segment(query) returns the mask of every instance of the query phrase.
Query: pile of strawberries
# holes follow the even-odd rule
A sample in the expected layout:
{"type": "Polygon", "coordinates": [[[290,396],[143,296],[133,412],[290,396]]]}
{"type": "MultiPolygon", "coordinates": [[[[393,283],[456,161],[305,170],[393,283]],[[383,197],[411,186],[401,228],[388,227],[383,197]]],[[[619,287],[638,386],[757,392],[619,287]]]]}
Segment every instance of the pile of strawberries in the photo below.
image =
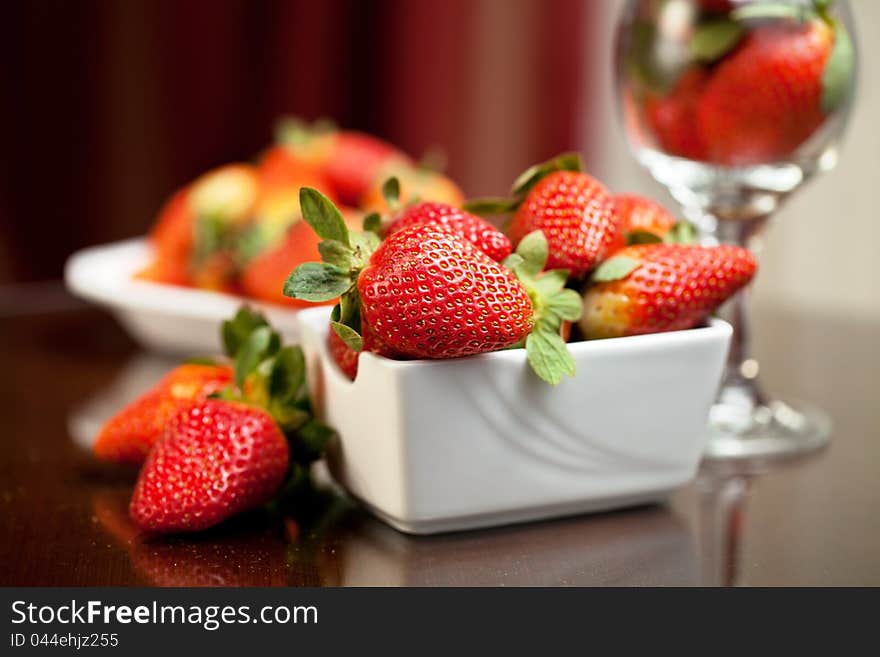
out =
{"type": "Polygon", "coordinates": [[[694,235],[689,223],[677,222],[664,208],[647,198],[629,195],[612,196],[601,183],[581,170],[580,157],[568,153],[527,170],[513,185],[511,198],[475,200],[461,209],[437,202],[420,202],[398,210],[397,183],[393,178],[384,187],[391,213],[383,219],[377,212],[365,218],[363,232],[351,231],[333,203],[316,189],[304,188],[301,193],[302,215],[320,239],[321,262],[303,263],[291,273],[283,292],[299,300],[322,303],[338,299],[330,317],[328,349],[341,370],[354,380],[360,351],[367,350],[393,359],[446,359],[523,346],[532,369],[542,379],[554,385],[576,372],[574,362],[566,347],[566,340],[617,337],[690,328],[702,323],[712,311],[751,280],[757,265],[749,251],[733,246],[706,247],[688,243],[694,235]],[[476,214],[510,214],[503,232],[476,214]]]}
{"type": "MultiPolygon", "coordinates": [[[[673,155],[729,166],[742,166],[786,160],[851,96],[854,68],[853,46],[845,27],[829,13],[834,0],[817,0],[801,3],[770,3],[738,4],[725,0],[698,0],[699,20],[686,43],[690,58],[672,72],[657,62],[655,53],[662,47],[657,41],[663,16],[636,25],[626,53],[630,92],[653,139],[662,150],[673,155]]],[[[661,12],[672,5],[660,5],[661,12]]]]}
{"type": "Polygon", "coordinates": [[[280,293],[291,264],[318,258],[317,239],[307,225],[300,221],[299,191],[302,186],[316,187],[338,203],[351,226],[355,226],[366,212],[387,210],[380,184],[392,175],[400,181],[402,197],[436,200],[459,206],[464,199],[461,191],[450,178],[419,165],[398,148],[369,134],[340,130],[319,123],[311,127],[290,118],[279,123],[278,143],[265,150],[254,164],[244,163],[230,164],[208,172],[174,194],[162,208],[150,234],[154,260],[138,275],[143,280],[233,293],[275,303],[297,306],[303,304],[280,293]]]}
{"type": "MultiPolygon", "coordinates": [[[[436,201],[403,202],[401,181],[394,176],[381,185],[382,203],[362,220],[362,230],[354,230],[330,197],[309,186],[298,190],[298,205],[322,261],[299,263],[295,258],[283,259],[286,281],[278,286],[300,303],[333,303],[328,330],[329,351],[342,371],[354,380],[361,350],[395,359],[448,359],[520,347],[537,376],[554,385],[576,372],[568,341],[626,336],[694,327],[753,277],[757,265],[749,251],[733,246],[705,247],[690,243],[694,231],[652,200],[632,195],[611,195],[599,181],[582,171],[578,155],[566,154],[530,168],[514,182],[511,198],[474,200],[464,208],[436,201]],[[476,213],[510,215],[503,231],[476,213]]],[[[320,457],[333,431],[313,418],[301,348],[285,345],[261,315],[245,308],[221,327],[225,356],[215,361],[180,365],[157,385],[106,423],[96,440],[94,454],[106,461],[142,464],[130,505],[130,516],[140,528],[153,532],[198,531],[285,496],[308,478],[309,465],[320,457]]]]}
{"type": "Polygon", "coordinates": [[[142,464],[130,505],[130,516],[139,527],[150,532],[182,532],[203,530],[251,508],[259,507],[308,481],[308,466],[321,456],[332,431],[313,418],[306,384],[304,355],[298,346],[285,346],[262,316],[245,308],[222,326],[222,335],[226,357],[215,362],[183,364],[172,371],[154,387],[113,417],[101,429],[93,448],[94,455],[107,462],[142,464]]]}

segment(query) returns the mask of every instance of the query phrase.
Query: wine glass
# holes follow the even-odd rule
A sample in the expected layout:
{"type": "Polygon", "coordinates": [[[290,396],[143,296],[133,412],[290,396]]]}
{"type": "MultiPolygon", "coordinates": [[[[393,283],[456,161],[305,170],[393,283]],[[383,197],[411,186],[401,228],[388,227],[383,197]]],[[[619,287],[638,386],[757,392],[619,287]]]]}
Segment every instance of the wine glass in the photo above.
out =
{"type": "MultiPolygon", "coordinates": [[[[622,14],[617,35],[616,89],[629,146],[637,159],[680,202],[685,216],[699,227],[703,243],[725,242],[755,248],[757,235],[788,196],[816,174],[836,165],[839,143],[854,95],[856,59],[851,16],[846,0],[629,0],[622,14]]],[[[758,363],[750,352],[747,292],[742,292],[720,311],[735,327],[723,382],[710,414],[710,438],[706,456],[718,458],[741,458],[783,455],[814,450],[828,443],[831,422],[824,412],[807,404],[768,398],[757,383],[758,363]]]]}

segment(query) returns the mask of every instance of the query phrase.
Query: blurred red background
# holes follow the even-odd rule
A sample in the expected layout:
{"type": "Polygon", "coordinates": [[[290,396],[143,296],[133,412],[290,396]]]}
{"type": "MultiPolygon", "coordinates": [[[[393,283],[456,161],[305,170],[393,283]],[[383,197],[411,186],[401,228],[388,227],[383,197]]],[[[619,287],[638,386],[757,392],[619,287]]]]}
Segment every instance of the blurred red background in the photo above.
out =
{"type": "Polygon", "coordinates": [[[59,278],[65,257],[80,247],[144,233],[165,196],[206,169],[229,161],[250,159],[271,140],[274,119],[283,114],[331,118],[341,126],[369,131],[388,139],[416,156],[437,145],[444,149],[450,173],[470,195],[503,193],[515,175],[529,164],[563,150],[584,148],[587,109],[581,99],[592,72],[583,55],[590,38],[591,12],[603,11],[602,3],[573,0],[321,0],[167,0],[85,1],[15,0],[0,7],[5,96],[0,111],[4,140],[0,201],[0,283],[59,278]]]}

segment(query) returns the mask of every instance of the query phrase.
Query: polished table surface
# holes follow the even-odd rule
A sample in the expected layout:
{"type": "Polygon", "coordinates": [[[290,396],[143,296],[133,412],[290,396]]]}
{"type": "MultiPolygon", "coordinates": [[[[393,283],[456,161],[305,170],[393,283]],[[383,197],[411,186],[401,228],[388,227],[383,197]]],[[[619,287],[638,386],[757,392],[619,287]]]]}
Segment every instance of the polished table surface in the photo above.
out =
{"type": "Polygon", "coordinates": [[[83,447],[102,419],[171,366],[168,361],[140,352],[108,314],[81,306],[50,286],[14,303],[0,303],[0,339],[2,434],[0,438],[0,585],[21,585],[320,586],[347,585],[879,585],[880,581],[880,360],[879,323],[777,312],[759,313],[758,350],[765,384],[778,394],[812,400],[830,412],[836,425],[830,449],[795,462],[721,466],[705,464],[696,481],[673,494],[667,504],[609,513],[432,537],[410,537],[394,531],[341,496],[323,490],[289,513],[255,513],[196,537],[151,538],[140,535],[124,513],[136,471],[96,464],[83,447]]]}

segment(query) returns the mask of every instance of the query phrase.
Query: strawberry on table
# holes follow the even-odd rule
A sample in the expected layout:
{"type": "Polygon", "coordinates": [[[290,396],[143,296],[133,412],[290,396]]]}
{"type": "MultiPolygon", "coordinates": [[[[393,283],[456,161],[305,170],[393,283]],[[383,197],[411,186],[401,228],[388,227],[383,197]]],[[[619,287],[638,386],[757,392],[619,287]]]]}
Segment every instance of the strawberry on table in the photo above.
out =
{"type": "Polygon", "coordinates": [[[283,483],[288,468],[289,450],[287,440],[273,419],[266,411],[243,403],[216,399],[210,399],[190,405],[171,419],[162,438],[150,454],[141,472],[130,505],[131,518],[143,529],[167,532],[196,531],[207,528],[241,512],[268,502],[283,483]]]}
{"type": "Polygon", "coordinates": [[[447,226],[464,237],[492,259],[500,262],[510,255],[512,248],[509,238],[487,221],[462,209],[444,203],[432,202],[422,202],[407,207],[395,217],[385,230],[386,236],[390,236],[403,229],[417,225],[447,226]]]}
{"type": "Polygon", "coordinates": [[[313,418],[305,380],[305,361],[300,347],[282,346],[280,337],[259,314],[243,309],[233,319],[223,324],[222,337],[226,354],[234,359],[229,383],[206,398],[197,398],[179,405],[172,416],[163,420],[163,430],[142,468],[130,506],[130,515],[138,526],[152,532],[185,532],[205,529],[241,512],[261,505],[278,496],[285,481],[294,482],[303,477],[308,464],[318,458],[332,432],[313,418]]]}
{"type": "Polygon", "coordinates": [[[153,388],[108,420],[100,430],[93,448],[93,453],[102,460],[123,463],[141,463],[160,437],[166,423],[185,406],[193,401],[202,400],[225,387],[232,381],[232,368],[226,365],[185,364],[174,369],[153,388]]]}
{"type": "Polygon", "coordinates": [[[686,329],[696,326],[725,301],[750,282],[757,268],[754,256],[746,249],[729,245],[711,247],[677,244],[645,244],[627,247],[603,263],[593,274],[593,284],[584,292],[584,307],[579,326],[585,339],[615,337],[686,329]]]}

